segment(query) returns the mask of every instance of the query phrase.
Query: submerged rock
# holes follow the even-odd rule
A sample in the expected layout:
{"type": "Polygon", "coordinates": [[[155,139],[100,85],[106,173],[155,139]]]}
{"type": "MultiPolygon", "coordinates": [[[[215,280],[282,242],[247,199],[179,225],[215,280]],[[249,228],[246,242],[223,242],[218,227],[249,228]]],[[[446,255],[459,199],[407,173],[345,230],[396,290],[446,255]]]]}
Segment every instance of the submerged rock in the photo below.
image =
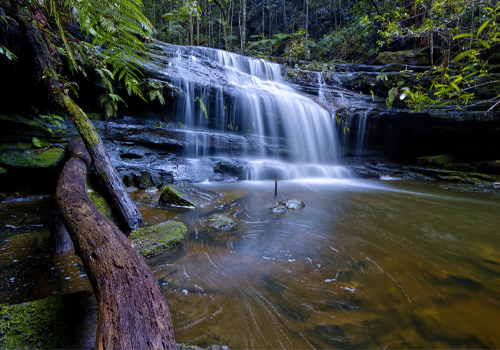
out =
{"type": "Polygon", "coordinates": [[[305,207],[305,205],[303,201],[296,199],[284,199],[286,200],[281,200],[277,202],[270,206],[270,210],[271,208],[273,213],[283,213],[289,211],[299,210],[305,207]]]}
{"type": "Polygon", "coordinates": [[[196,208],[202,207],[208,204],[216,198],[220,196],[220,194],[209,190],[204,189],[188,184],[178,184],[174,185],[169,185],[165,187],[160,196],[159,200],[159,204],[163,205],[196,208]]]}
{"type": "Polygon", "coordinates": [[[140,228],[131,232],[129,237],[139,255],[146,257],[155,255],[162,251],[171,249],[180,243],[186,236],[187,230],[183,223],[170,220],[166,222],[156,225],[144,228],[140,228]]]}
{"type": "Polygon", "coordinates": [[[209,218],[209,227],[210,227],[218,231],[227,231],[235,227],[237,225],[236,224],[233,219],[232,219],[227,216],[215,214],[209,218]]]}
{"type": "Polygon", "coordinates": [[[291,200],[287,200],[285,203],[286,208],[290,210],[299,210],[305,207],[305,205],[303,201],[296,199],[289,199],[291,200]]]}
{"type": "Polygon", "coordinates": [[[272,208],[272,212],[275,213],[283,213],[287,212],[287,210],[286,206],[282,205],[277,205],[276,207],[272,208]]]}

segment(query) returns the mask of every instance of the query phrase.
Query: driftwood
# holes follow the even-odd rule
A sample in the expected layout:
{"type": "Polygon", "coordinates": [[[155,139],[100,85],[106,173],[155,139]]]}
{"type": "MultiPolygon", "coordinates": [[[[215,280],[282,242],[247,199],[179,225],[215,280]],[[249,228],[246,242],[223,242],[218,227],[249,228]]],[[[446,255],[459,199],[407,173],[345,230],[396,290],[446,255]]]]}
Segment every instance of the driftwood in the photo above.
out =
{"type": "Polygon", "coordinates": [[[90,202],[86,190],[86,175],[91,159],[81,139],[75,138],[68,143],[68,149],[72,155],[61,174],[56,192],[56,199],[58,207],[74,244],[76,253],[81,257],[98,303],[98,318],[96,344],[97,349],[176,349],[172,323],[166,302],[155,277],[143,259],[136,253],[127,237],[90,202]]]}

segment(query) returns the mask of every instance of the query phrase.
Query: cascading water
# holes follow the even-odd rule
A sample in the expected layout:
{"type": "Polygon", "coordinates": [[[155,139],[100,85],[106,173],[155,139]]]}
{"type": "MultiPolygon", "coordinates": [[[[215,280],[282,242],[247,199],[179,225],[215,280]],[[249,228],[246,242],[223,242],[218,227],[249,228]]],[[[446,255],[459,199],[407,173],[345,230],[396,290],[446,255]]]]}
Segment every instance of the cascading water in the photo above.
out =
{"type": "Polygon", "coordinates": [[[175,118],[179,127],[187,127],[191,130],[188,142],[191,146],[186,148],[185,157],[224,156],[219,150],[232,148],[227,143],[236,139],[242,152],[239,156],[246,161],[247,178],[253,179],[274,177],[289,178],[314,176],[325,177],[348,176],[348,171],[338,166],[340,157],[337,144],[337,134],[333,116],[310,99],[300,94],[290,87],[282,77],[279,65],[260,59],[254,59],[220,50],[198,47],[183,47],[165,44],[164,50],[171,58],[165,72],[180,93],[176,101],[175,118]],[[228,134],[237,137],[229,139],[228,134]]]}

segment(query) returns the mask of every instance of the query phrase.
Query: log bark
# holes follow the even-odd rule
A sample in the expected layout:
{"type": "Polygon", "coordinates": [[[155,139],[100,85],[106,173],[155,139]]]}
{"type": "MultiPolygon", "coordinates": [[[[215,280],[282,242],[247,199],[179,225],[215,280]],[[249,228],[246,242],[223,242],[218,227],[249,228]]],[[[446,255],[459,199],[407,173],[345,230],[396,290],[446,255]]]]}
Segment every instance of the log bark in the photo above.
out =
{"type": "Polygon", "coordinates": [[[61,174],[56,192],[56,201],[74,245],[76,253],[81,257],[98,303],[98,318],[96,344],[96,349],[175,349],[176,345],[169,310],[155,277],[143,259],[136,253],[127,237],[91,203],[87,195],[86,178],[87,169],[91,162],[91,158],[80,138],[74,138],[68,144],[68,149],[72,155],[61,174]]]}
{"type": "Polygon", "coordinates": [[[37,71],[41,76],[40,79],[45,81],[49,91],[52,95],[53,100],[66,110],[70,116],[70,120],[74,123],[80,135],[83,139],[93,161],[97,172],[114,203],[122,217],[124,225],[123,229],[127,233],[137,228],[142,221],[142,217],[132,200],[116,170],[113,166],[101,140],[96,131],[93,125],[80,107],[68,95],[68,88],[60,81],[60,77],[57,73],[58,65],[57,59],[51,53],[57,52],[56,48],[51,43],[46,40],[35,19],[44,15],[34,6],[33,11],[32,18],[26,17],[18,17],[25,27],[27,40],[30,44],[34,54],[37,71]]]}
{"type": "Polygon", "coordinates": [[[133,202],[116,170],[112,164],[105,148],[93,125],[86,115],[72,99],[62,93],[61,97],[64,106],[71,116],[71,118],[84,142],[87,149],[93,161],[96,170],[103,183],[103,184],[121,215],[125,225],[126,234],[135,229],[137,229],[139,224],[143,221],[142,216],[133,202]]]}

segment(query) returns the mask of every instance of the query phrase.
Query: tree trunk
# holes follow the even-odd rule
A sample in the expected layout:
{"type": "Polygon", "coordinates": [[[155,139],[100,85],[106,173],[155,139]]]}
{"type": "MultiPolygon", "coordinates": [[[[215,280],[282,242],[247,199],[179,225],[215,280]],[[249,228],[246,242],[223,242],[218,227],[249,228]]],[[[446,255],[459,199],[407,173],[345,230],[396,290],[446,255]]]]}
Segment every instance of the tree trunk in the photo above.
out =
{"type": "Polygon", "coordinates": [[[94,162],[95,167],[100,178],[121,215],[124,222],[126,232],[136,229],[142,221],[142,217],[140,213],[137,209],[119,176],[112,164],[106,151],[94,127],[85,114],[70,97],[67,96],[65,90],[61,89],[61,85],[48,45],[45,41],[43,36],[35,22],[28,18],[20,17],[25,26],[27,38],[33,50],[36,60],[37,70],[42,74],[49,90],[53,95],[53,99],[57,102],[69,113],[71,121],[74,123],[88,150],[94,162]]]}
{"type": "Polygon", "coordinates": [[[63,94],[61,95],[65,107],[72,117],[72,120],[84,142],[93,160],[95,168],[105,187],[123,218],[126,232],[127,233],[137,228],[142,221],[142,216],[133,202],[117,172],[112,164],[104,146],[93,125],[82,110],[76,104],[72,99],[63,94]]]}
{"type": "Polygon", "coordinates": [[[242,18],[242,22],[241,41],[241,51],[242,55],[244,53],[246,37],[246,6],[247,2],[246,0],[242,0],[242,9],[243,13],[242,18]]]}
{"type": "Polygon", "coordinates": [[[309,13],[309,9],[308,0],[305,0],[305,8],[306,12],[305,23],[305,56],[304,60],[307,61],[308,55],[308,29],[309,13]]]}
{"type": "Polygon", "coordinates": [[[75,246],[75,250],[82,260],[98,303],[98,318],[96,344],[96,349],[175,349],[176,347],[170,315],[156,278],[143,259],[138,255],[125,235],[92,204],[87,195],[86,175],[91,159],[80,138],[73,138],[68,144],[68,149],[72,154],[71,159],[66,164],[60,177],[56,192],[56,201],[69,233],[75,246]]]}

